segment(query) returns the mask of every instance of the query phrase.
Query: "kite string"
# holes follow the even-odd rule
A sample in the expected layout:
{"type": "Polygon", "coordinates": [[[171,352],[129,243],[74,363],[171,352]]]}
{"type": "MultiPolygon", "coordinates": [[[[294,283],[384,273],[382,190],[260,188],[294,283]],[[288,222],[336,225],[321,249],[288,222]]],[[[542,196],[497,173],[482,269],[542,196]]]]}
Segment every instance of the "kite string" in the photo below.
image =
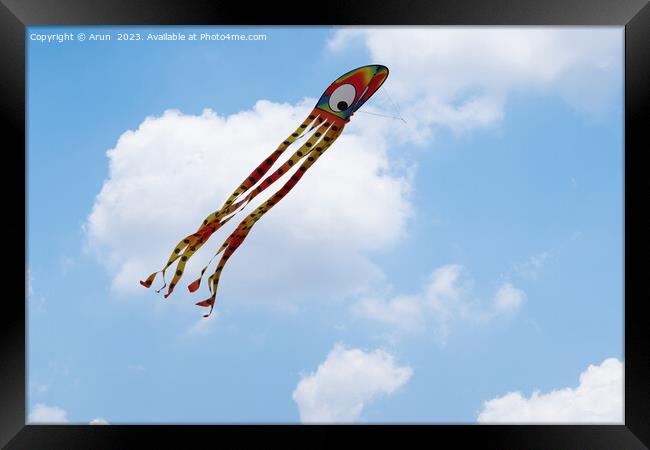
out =
{"type": "Polygon", "coordinates": [[[390,95],[388,89],[385,88],[383,91],[388,96],[389,100],[394,107],[397,113],[399,118],[405,123],[406,123],[405,119],[402,117],[401,112],[399,108],[390,95]]]}
{"type": "Polygon", "coordinates": [[[356,111],[365,114],[394,119],[402,121],[405,125],[408,122],[403,118],[399,109],[397,105],[393,100],[385,87],[381,95],[386,95],[393,109],[397,113],[397,117],[390,115],[383,114],[379,113],[360,110],[356,111]]]}
{"type": "Polygon", "coordinates": [[[397,117],[383,114],[366,111],[359,110],[358,112],[360,112],[364,114],[367,114],[377,116],[394,119],[399,120],[400,120],[405,123],[407,122],[401,117],[397,117]]]}

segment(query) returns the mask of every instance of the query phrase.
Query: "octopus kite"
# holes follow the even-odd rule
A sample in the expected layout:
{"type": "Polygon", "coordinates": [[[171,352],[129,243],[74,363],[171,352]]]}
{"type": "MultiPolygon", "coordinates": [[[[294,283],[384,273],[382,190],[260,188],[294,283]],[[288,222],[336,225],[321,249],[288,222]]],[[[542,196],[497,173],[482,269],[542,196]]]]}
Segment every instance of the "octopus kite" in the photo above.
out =
{"type": "Polygon", "coordinates": [[[173,291],[181,277],[188,259],[204,245],[213,233],[226,223],[256,197],[284,175],[290,172],[294,166],[303,161],[286,182],[283,187],[246,217],[228,237],[210,261],[201,271],[199,278],[188,285],[189,292],[195,292],[199,287],[203,276],[213,259],[224,252],[214,272],[208,280],[211,297],[195,304],[210,309],[203,317],[208,317],[213,309],[220,277],[226,262],[241,245],[257,221],[288,194],[306,172],[322,155],[340,135],[352,116],[379,88],[389,75],[387,67],[380,65],[367,65],[348,72],[333,82],[325,91],[310,114],[290,136],[256,168],[246,178],[234,191],[219,210],[210,214],[196,232],[183,238],[175,247],[163,269],[150,275],[146,280],[140,282],[144,287],[150,288],[158,272],[162,274],[164,285],[156,292],[162,291],[167,285],[164,279],[166,270],[178,260],[176,270],[164,297],[167,298],[173,291]],[[269,176],[264,177],[277,160],[291,144],[303,137],[308,137],[307,141],[282,165],[269,176]]]}

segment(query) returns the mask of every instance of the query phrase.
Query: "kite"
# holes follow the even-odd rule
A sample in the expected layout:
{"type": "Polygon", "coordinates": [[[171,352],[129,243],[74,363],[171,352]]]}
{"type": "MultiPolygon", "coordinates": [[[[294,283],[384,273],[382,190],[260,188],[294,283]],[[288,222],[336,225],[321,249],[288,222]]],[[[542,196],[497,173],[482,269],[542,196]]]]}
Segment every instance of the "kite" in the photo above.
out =
{"type": "Polygon", "coordinates": [[[206,243],[210,236],[239,212],[259,194],[265,190],[285,174],[289,173],[294,165],[303,162],[278,191],[246,217],[228,237],[210,261],[201,271],[199,278],[188,285],[189,292],[194,292],[199,288],[203,275],[214,258],[224,252],[208,282],[211,295],[208,299],[196,303],[196,305],[210,308],[209,312],[202,317],[208,317],[213,310],[219,281],[223,268],[228,260],[244,241],[257,221],[288,194],[308,169],[312,166],[340,135],[352,116],[379,88],[388,77],[388,68],[382,65],[367,65],[348,72],[337,79],[327,88],[309,115],[290,136],[256,168],[244,180],[234,191],[219,210],[210,214],[196,232],[185,237],[176,245],[163,269],[152,274],[145,280],[139,283],[146,287],[150,288],[158,273],[162,273],[163,285],[157,292],[161,291],[166,287],[165,272],[173,264],[178,261],[174,275],[164,296],[166,298],[173,292],[183,274],[187,260],[206,243]],[[269,176],[264,177],[277,160],[291,144],[303,137],[307,136],[313,131],[306,142],[296,150],[292,156],[269,176]]]}

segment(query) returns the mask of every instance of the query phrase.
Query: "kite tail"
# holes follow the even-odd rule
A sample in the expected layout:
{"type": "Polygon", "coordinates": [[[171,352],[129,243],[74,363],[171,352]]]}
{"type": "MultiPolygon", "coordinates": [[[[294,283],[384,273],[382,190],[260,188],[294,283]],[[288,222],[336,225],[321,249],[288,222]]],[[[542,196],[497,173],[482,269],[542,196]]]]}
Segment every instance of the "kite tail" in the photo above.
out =
{"type": "Polygon", "coordinates": [[[330,125],[328,122],[318,127],[313,135],[281,166],[265,179],[243,199],[227,207],[224,212],[224,216],[242,210],[252,200],[259,194],[265,190],[286,173],[298,162],[310,153],[322,135],[326,132],[330,125]]]}
{"type": "Polygon", "coordinates": [[[176,245],[163,269],[159,271],[153,273],[143,281],[141,279],[140,284],[148,289],[152,284],[158,273],[162,273],[163,281],[163,286],[156,291],[159,292],[166,287],[165,274],[166,270],[182,255],[180,255],[181,251],[189,246],[194,245],[196,239],[196,234],[191,235],[187,236],[176,245]]]}
{"type": "MultiPolygon", "coordinates": [[[[306,159],[301,165],[296,172],[273,196],[263,203],[244,219],[226,240],[217,253],[224,253],[214,272],[208,280],[211,296],[195,305],[211,308],[209,312],[202,317],[208,317],[213,309],[216,297],[220,276],[227,261],[243,242],[256,222],[286,195],[295,186],[305,173],[327,149],[340,134],[343,127],[331,126],[326,122],[324,126],[329,127],[321,140],[316,139],[306,154],[298,157],[297,161],[305,155],[306,159]]],[[[208,266],[202,270],[200,278],[190,285],[190,291],[194,292],[199,287],[201,278],[208,266]]],[[[294,161],[289,167],[296,163],[294,161]]]]}
{"type": "MultiPolygon", "coordinates": [[[[210,308],[209,312],[202,316],[205,318],[209,317],[213,309],[218,289],[218,285],[222,270],[226,262],[243,241],[249,230],[244,230],[240,223],[240,225],[226,240],[220,249],[217,254],[224,252],[213,274],[208,279],[208,283],[211,296],[207,299],[196,303],[196,305],[210,308]]],[[[203,269],[202,274],[207,268],[207,266],[203,269]]],[[[198,284],[194,289],[198,288],[198,284]]]]}
{"type": "Polygon", "coordinates": [[[201,280],[207,269],[214,259],[217,256],[226,249],[228,245],[228,241],[227,240],[213,256],[206,265],[202,269],[198,278],[188,285],[188,290],[191,292],[195,292],[200,286],[201,280]]]}
{"type": "Polygon", "coordinates": [[[161,292],[167,285],[165,278],[166,270],[175,262],[180,259],[174,276],[165,295],[165,299],[172,293],[182,274],[187,261],[207,240],[212,234],[230,219],[222,220],[227,214],[226,210],[239,196],[247,191],[254,183],[257,177],[264,176],[282,153],[296,140],[300,138],[323,121],[316,112],[312,112],[290,136],[286,138],[274,152],[248,176],[226,201],[220,210],[216,211],[205,218],[197,232],[191,235],[187,236],[176,245],[163,269],[153,273],[144,280],[139,281],[141,285],[147,288],[151,287],[157,275],[161,272],[163,279],[163,286],[155,292],[161,292]]]}
{"type": "Polygon", "coordinates": [[[264,176],[277,160],[291,144],[309,132],[323,120],[316,112],[312,112],[293,133],[284,140],[273,153],[272,153],[255,169],[244,179],[240,185],[228,198],[218,212],[210,216],[204,221],[204,225],[210,221],[210,217],[214,217],[219,213],[219,217],[225,216],[225,210],[229,208],[241,195],[245,193],[264,176]]]}
{"type": "MultiPolygon", "coordinates": [[[[315,148],[317,143],[330,127],[330,123],[321,118],[317,118],[314,123],[318,122],[320,125],[315,132],[286,162],[263,181],[243,199],[226,207],[222,211],[222,217],[230,216],[222,221],[222,225],[232,218],[240,211],[244,209],[247,204],[276,181],[284,174],[288,172],[293,166],[308,155],[315,148]]],[[[216,256],[224,250],[228,245],[228,240],[211,259],[209,263],[202,269],[198,278],[188,285],[188,289],[192,292],[196,291],[200,286],[202,278],[208,266],[216,256]]],[[[313,123],[311,129],[316,128],[313,123]]]]}

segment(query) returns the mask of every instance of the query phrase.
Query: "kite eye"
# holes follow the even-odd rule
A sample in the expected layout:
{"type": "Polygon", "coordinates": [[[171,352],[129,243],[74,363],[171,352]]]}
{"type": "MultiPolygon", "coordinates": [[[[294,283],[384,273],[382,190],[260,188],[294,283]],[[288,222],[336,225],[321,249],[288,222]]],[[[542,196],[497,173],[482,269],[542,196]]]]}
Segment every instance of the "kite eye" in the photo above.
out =
{"type": "Polygon", "coordinates": [[[349,109],[352,105],[355,99],[356,95],[356,91],[353,85],[349,84],[343,84],[333,91],[329,99],[329,105],[333,112],[341,112],[349,109]]]}

